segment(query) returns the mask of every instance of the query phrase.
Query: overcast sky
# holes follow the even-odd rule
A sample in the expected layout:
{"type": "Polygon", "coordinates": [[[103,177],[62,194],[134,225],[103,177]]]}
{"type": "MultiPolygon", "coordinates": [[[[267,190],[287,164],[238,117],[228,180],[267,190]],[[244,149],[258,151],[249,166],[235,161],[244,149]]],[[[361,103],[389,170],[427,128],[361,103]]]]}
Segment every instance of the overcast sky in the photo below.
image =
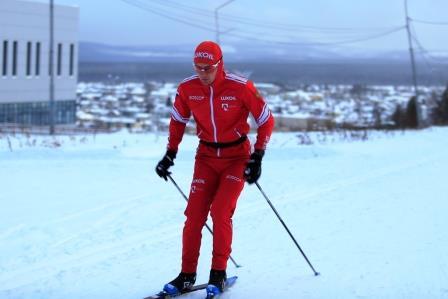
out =
{"type": "MultiPolygon", "coordinates": [[[[355,43],[342,44],[341,46],[370,50],[401,50],[407,48],[407,38],[405,30],[399,30],[405,23],[404,0],[275,0],[235,0],[220,10],[221,30],[229,33],[220,35],[222,45],[243,38],[251,42],[264,44],[256,40],[266,40],[270,42],[280,41],[287,44],[306,43],[336,43],[362,39],[393,32],[381,38],[355,43]],[[264,26],[254,26],[247,23],[264,24],[264,26]],[[308,28],[299,26],[319,27],[308,28]],[[230,17],[236,17],[234,22],[230,17]]],[[[215,9],[226,0],[199,0],[195,1],[165,0],[55,0],[55,4],[67,4],[80,6],[80,40],[117,45],[182,44],[195,44],[206,39],[215,40],[215,24],[213,14],[215,9]],[[167,18],[167,16],[194,25],[192,26],[167,18]],[[139,3],[144,9],[133,6],[131,3],[139,3]],[[164,17],[148,10],[156,11],[164,17]]],[[[409,15],[416,20],[448,23],[448,0],[409,0],[409,15]]],[[[415,32],[423,47],[431,51],[448,51],[448,26],[413,22],[415,32]]]]}

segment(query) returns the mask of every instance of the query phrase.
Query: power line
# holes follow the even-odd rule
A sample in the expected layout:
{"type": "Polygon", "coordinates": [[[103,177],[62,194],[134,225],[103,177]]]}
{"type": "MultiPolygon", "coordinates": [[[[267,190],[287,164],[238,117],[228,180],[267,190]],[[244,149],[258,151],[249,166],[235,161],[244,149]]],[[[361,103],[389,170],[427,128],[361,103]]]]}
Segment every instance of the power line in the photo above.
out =
{"type": "Polygon", "coordinates": [[[420,56],[422,57],[424,62],[428,68],[431,73],[435,74],[436,72],[439,77],[440,82],[444,81],[443,76],[443,74],[440,68],[436,66],[429,61],[430,59],[435,62],[441,63],[445,62],[446,63],[448,61],[443,61],[436,58],[430,55],[430,51],[427,50],[422,44],[417,36],[417,34],[414,26],[411,23],[412,29],[412,35],[411,33],[412,38],[415,42],[419,50],[417,53],[421,54],[420,56]]]}
{"type": "MultiPolygon", "coordinates": [[[[386,30],[398,27],[397,26],[391,27],[365,27],[361,28],[349,27],[320,27],[304,25],[280,23],[263,20],[263,21],[255,19],[227,14],[221,14],[220,18],[228,20],[237,23],[271,29],[271,30],[292,31],[318,31],[330,33],[334,33],[360,31],[365,31],[386,30]]],[[[146,0],[146,2],[150,2],[167,7],[173,8],[179,11],[185,12],[198,15],[198,16],[213,17],[214,15],[212,11],[187,5],[169,0],[146,0]]]]}
{"type": "Polygon", "coordinates": [[[443,78],[443,74],[440,68],[437,67],[428,60],[433,58],[427,54],[429,52],[424,48],[422,47],[420,43],[416,37],[413,37],[420,51],[416,52],[419,53],[427,67],[430,73],[435,74],[435,73],[439,76],[439,80],[440,82],[444,81],[443,78]]]}
{"type": "MultiPolygon", "coordinates": [[[[333,42],[296,42],[273,39],[265,39],[257,37],[259,36],[265,36],[270,34],[264,33],[255,33],[256,37],[250,34],[245,34],[245,30],[240,30],[242,33],[227,32],[226,35],[238,38],[272,44],[279,44],[293,46],[320,46],[339,45],[348,44],[366,41],[379,38],[402,30],[406,27],[401,26],[399,27],[394,27],[386,31],[376,34],[333,42]]],[[[184,19],[176,16],[172,13],[151,7],[135,0],[120,0],[126,3],[146,11],[180,23],[211,32],[216,32],[210,27],[204,26],[191,21],[191,17],[188,22],[184,19]]],[[[205,15],[207,11],[200,9],[201,14],[205,15]]],[[[292,36],[287,36],[287,38],[296,38],[292,36]]],[[[279,35],[275,33],[275,37],[279,37],[279,35]]],[[[192,9],[192,6],[187,8],[192,9]]]]}
{"type": "Polygon", "coordinates": [[[430,21],[422,20],[411,18],[410,19],[414,22],[426,24],[435,25],[440,25],[444,26],[448,25],[448,22],[440,22],[430,21]]]}
{"type": "Polygon", "coordinates": [[[228,0],[217,7],[216,7],[214,11],[215,25],[216,43],[219,44],[220,44],[220,36],[221,32],[219,29],[219,11],[229,4],[235,0],[228,0]]]}
{"type": "Polygon", "coordinates": [[[428,53],[426,49],[424,48],[423,47],[415,35],[412,35],[413,40],[416,42],[417,46],[417,47],[421,50],[416,53],[420,53],[425,63],[430,71],[432,71],[434,67],[433,66],[429,61],[425,54],[428,53]]]}
{"type": "Polygon", "coordinates": [[[416,43],[419,49],[420,49],[420,53],[422,53],[422,56],[426,57],[436,62],[438,62],[447,63],[448,61],[437,58],[431,55],[431,52],[424,47],[418,38],[415,31],[415,28],[413,28],[412,38],[416,43]]]}
{"type": "Polygon", "coordinates": [[[396,31],[402,30],[405,27],[401,26],[401,27],[392,28],[389,30],[372,34],[360,33],[348,33],[338,34],[337,36],[331,35],[331,36],[308,32],[303,33],[301,32],[278,32],[262,31],[258,30],[231,28],[226,31],[219,31],[223,35],[241,38],[250,38],[257,41],[259,40],[272,42],[275,43],[280,43],[296,45],[297,44],[348,44],[354,41],[358,41],[367,40],[389,34],[396,31]],[[318,40],[322,40],[322,42],[294,42],[294,40],[311,40],[309,39],[318,40]]]}
{"type": "Polygon", "coordinates": [[[253,19],[245,18],[229,15],[223,15],[223,17],[235,22],[239,22],[247,25],[251,25],[261,27],[267,27],[273,29],[288,31],[306,30],[313,31],[318,31],[330,33],[348,32],[359,31],[368,31],[383,30],[393,28],[391,27],[358,27],[360,28],[352,27],[320,27],[304,25],[294,24],[277,23],[266,21],[261,21],[253,19]]]}
{"type": "Polygon", "coordinates": [[[366,41],[380,38],[394,33],[400,31],[404,30],[405,26],[402,26],[382,33],[373,35],[366,37],[355,39],[341,41],[333,42],[292,42],[273,40],[268,40],[246,35],[233,33],[227,33],[227,35],[256,41],[268,43],[272,43],[293,46],[323,46],[340,45],[356,43],[362,42],[366,41]]]}
{"type": "MultiPolygon", "coordinates": [[[[290,42],[291,39],[301,38],[295,34],[302,34],[303,38],[303,33],[296,30],[294,36],[290,34],[289,35],[279,34],[271,34],[265,31],[261,33],[248,31],[247,29],[242,29],[244,30],[240,30],[243,34],[232,33],[227,35],[235,37],[244,38],[249,38],[256,41],[263,41],[276,43],[291,44],[295,45],[299,44],[302,45],[305,43],[298,43],[290,42]],[[263,39],[258,38],[258,36],[275,36],[274,39],[269,40],[263,39]],[[278,38],[283,37],[290,41],[279,41],[278,38]]],[[[346,44],[358,41],[367,40],[371,39],[373,35],[364,36],[353,36],[354,33],[358,35],[361,33],[353,32],[345,32],[343,37],[340,32],[338,37],[331,37],[334,39],[344,39],[341,41],[332,42],[310,43],[307,44],[346,44]]],[[[211,12],[204,9],[194,8],[190,6],[180,5],[187,8],[188,10],[196,12],[203,16],[212,16],[211,12]]],[[[163,5],[167,6],[165,2],[166,1],[172,6],[175,2],[167,0],[163,1],[162,0],[163,5]]],[[[156,10],[159,12],[163,12],[163,9],[157,8],[152,7],[152,11],[156,10]]],[[[390,31],[399,30],[403,27],[392,27],[390,31]]],[[[173,13],[165,11],[165,15],[169,15],[173,18],[173,13]]],[[[152,0],[151,2],[160,2],[160,0],[152,0]]],[[[381,31],[378,35],[381,36],[384,34],[381,31]]],[[[313,37],[316,37],[316,33],[313,33],[313,37]]],[[[311,32],[307,32],[306,35],[311,34],[311,32]]],[[[192,20],[192,17],[187,19],[192,20]]],[[[202,25],[200,28],[204,29],[202,25]]],[[[386,35],[389,31],[389,29],[386,33],[386,35]]],[[[329,37],[323,37],[327,39],[329,37]]],[[[204,23],[203,19],[201,22],[204,23]]],[[[377,35],[374,35],[375,38],[377,35]]],[[[145,6],[146,8],[149,6],[145,6]]]]}
{"type": "Polygon", "coordinates": [[[431,51],[427,50],[422,44],[417,36],[417,33],[415,28],[411,23],[412,33],[411,35],[414,41],[415,41],[421,52],[422,53],[426,54],[428,57],[434,61],[443,62],[447,62],[432,56],[431,53],[431,51]]]}
{"type": "Polygon", "coordinates": [[[194,27],[202,30],[214,32],[215,30],[205,26],[181,19],[168,14],[166,14],[146,6],[145,6],[138,2],[134,0],[120,0],[130,5],[141,9],[152,13],[168,19],[194,27]]]}

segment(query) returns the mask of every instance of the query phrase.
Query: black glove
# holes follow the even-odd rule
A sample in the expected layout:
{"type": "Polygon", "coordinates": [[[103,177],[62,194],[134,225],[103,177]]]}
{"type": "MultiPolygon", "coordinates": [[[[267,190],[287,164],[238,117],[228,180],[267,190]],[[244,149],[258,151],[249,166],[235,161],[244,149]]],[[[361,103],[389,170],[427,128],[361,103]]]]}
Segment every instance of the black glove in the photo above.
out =
{"type": "Polygon", "coordinates": [[[174,160],[176,156],[176,152],[168,150],[167,151],[163,158],[158,163],[156,167],[156,172],[159,176],[167,181],[167,176],[171,174],[171,172],[167,170],[172,166],[174,165],[174,160]]]}
{"type": "Polygon", "coordinates": [[[254,183],[258,180],[261,175],[261,162],[264,155],[264,150],[255,150],[251,155],[246,167],[244,174],[246,180],[249,184],[253,184],[254,183]]]}

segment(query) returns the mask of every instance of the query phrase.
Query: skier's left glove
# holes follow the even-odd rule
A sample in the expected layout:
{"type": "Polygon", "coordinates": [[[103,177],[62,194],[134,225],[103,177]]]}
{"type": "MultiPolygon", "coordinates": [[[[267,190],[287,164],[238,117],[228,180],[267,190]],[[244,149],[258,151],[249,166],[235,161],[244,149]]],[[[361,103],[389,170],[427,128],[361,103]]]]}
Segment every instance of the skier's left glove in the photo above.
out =
{"type": "Polygon", "coordinates": [[[246,167],[244,174],[244,176],[246,180],[249,184],[253,184],[254,183],[258,180],[261,175],[261,162],[264,155],[264,150],[255,150],[251,155],[246,167]]]}
{"type": "Polygon", "coordinates": [[[172,173],[167,169],[174,165],[174,160],[176,156],[176,152],[174,151],[167,150],[167,151],[163,158],[158,163],[156,167],[156,172],[159,176],[167,181],[167,177],[172,173]]]}

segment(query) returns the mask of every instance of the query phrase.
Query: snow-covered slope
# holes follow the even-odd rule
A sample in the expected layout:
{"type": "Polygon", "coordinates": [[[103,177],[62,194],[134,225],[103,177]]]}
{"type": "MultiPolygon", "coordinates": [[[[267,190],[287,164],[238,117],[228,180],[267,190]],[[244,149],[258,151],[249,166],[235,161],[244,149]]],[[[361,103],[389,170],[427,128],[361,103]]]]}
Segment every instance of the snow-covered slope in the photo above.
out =
{"type": "MultiPolygon", "coordinates": [[[[370,133],[368,140],[354,142],[342,139],[342,135],[311,135],[313,145],[300,145],[295,133],[275,133],[263,163],[263,171],[260,184],[321,276],[315,277],[256,187],[246,185],[234,218],[234,243],[232,257],[244,267],[236,269],[229,260],[228,273],[240,276],[237,283],[223,298],[448,298],[448,229],[446,183],[448,160],[448,128],[434,128],[418,132],[370,133]]],[[[184,200],[171,183],[159,179],[154,172],[154,166],[164,153],[166,136],[121,134],[56,138],[59,146],[50,137],[1,136],[0,143],[0,298],[85,299],[141,298],[157,291],[179,272],[184,200]]],[[[196,137],[185,136],[172,175],[184,191],[188,192],[193,166],[196,137]]],[[[211,236],[204,230],[198,277],[199,282],[206,282],[210,265],[211,236]]],[[[194,293],[184,298],[204,298],[204,293],[194,293]]]]}

